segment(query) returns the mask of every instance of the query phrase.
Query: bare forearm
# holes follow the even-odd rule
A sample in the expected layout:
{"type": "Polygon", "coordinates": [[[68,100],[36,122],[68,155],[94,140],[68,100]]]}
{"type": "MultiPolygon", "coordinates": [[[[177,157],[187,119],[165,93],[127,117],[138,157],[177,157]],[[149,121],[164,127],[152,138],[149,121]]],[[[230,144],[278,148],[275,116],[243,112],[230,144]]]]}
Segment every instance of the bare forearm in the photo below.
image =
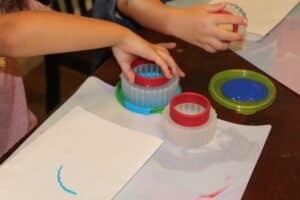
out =
{"type": "Polygon", "coordinates": [[[172,31],[170,31],[170,21],[173,17],[169,15],[171,15],[175,14],[178,10],[177,8],[170,7],[164,4],[159,0],[118,0],[118,9],[124,14],[132,18],[140,24],[148,28],[153,29],[160,32],[165,34],[172,35],[172,31]]]}
{"type": "Polygon", "coordinates": [[[245,25],[247,24],[247,20],[239,16],[219,14],[218,12],[226,8],[226,3],[196,5],[185,8],[176,8],[165,5],[160,2],[160,0],[118,0],[118,8],[121,12],[135,20],[142,25],[148,28],[153,29],[159,32],[174,36],[204,49],[209,52],[213,53],[219,50],[225,50],[229,48],[229,43],[223,41],[241,41],[244,37],[240,34],[222,29],[219,25],[224,24],[230,24],[245,25]]]}
{"type": "Polygon", "coordinates": [[[20,57],[73,51],[91,49],[112,46],[119,42],[124,34],[129,34],[128,30],[118,25],[105,21],[54,12],[50,11],[39,12],[33,11],[26,11],[12,14],[8,14],[0,16],[0,55],[5,56],[20,57]]]}

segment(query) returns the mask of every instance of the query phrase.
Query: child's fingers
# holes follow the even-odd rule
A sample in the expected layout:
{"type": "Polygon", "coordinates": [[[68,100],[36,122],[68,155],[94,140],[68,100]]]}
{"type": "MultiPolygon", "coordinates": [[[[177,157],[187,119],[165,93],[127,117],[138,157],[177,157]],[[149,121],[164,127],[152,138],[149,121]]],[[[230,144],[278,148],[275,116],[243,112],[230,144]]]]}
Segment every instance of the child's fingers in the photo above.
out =
{"type": "Polygon", "coordinates": [[[202,44],[201,47],[206,51],[210,53],[216,53],[217,50],[210,45],[208,44],[202,44]]]}
{"type": "MultiPolygon", "coordinates": [[[[167,57],[171,58],[171,61],[169,62],[168,63],[169,66],[176,66],[176,68],[177,72],[174,72],[173,68],[172,70],[173,74],[176,74],[180,76],[181,77],[185,77],[185,74],[181,69],[176,63],[169,53],[168,51],[167,54],[168,56],[167,57]]],[[[159,43],[158,45],[162,46],[168,49],[172,49],[176,47],[176,43],[174,42],[169,42],[167,43],[159,43]]]]}
{"type": "MultiPolygon", "coordinates": [[[[166,63],[160,56],[157,51],[157,48],[164,48],[157,45],[151,44],[146,41],[145,41],[144,45],[140,46],[144,48],[142,48],[136,49],[137,51],[131,53],[137,56],[144,58],[144,59],[152,61],[158,65],[161,69],[166,77],[170,79],[171,77],[172,79],[172,75],[167,64],[166,63]]],[[[131,72],[128,72],[128,76],[131,76],[130,73],[131,72]]]]}
{"type": "Polygon", "coordinates": [[[217,12],[224,9],[226,6],[226,2],[219,2],[221,3],[212,4],[208,4],[204,6],[203,6],[206,11],[209,12],[217,12]]]}
{"type": "Polygon", "coordinates": [[[200,38],[196,39],[195,43],[194,41],[194,45],[195,45],[201,48],[210,53],[214,53],[217,52],[216,48],[212,46],[210,40],[213,40],[211,39],[216,37],[212,35],[208,36],[210,37],[206,37],[202,39],[200,38]]]}
{"type": "Polygon", "coordinates": [[[134,81],[135,76],[134,73],[131,68],[130,63],[124,62],[120,63],[119,62],[120,68],[121,66],[122,71],[126,77],[129,81],[129,82],[133,83],[134,81]]]}
{"type": "Polygon", "coordinates": [[[172,77],[172,75],[167,64],[159,55],[155,55],[154,59],[153,60],[159,67],[160,65],[160,67],[164,74],[168,79],[171,79],[172,77]]]}
{"type": "Polygon", "coordinates": [[[224,50],[228,49],[229,45],[229,43],[223,42],[214,37],[212,37],[208,39],[207,43],[216,50],[224,50]]]}
{"type": "Polygon", "coordinates": [[[171,56],[169,52],[168,50],[167,52],[167,50],[163,48],[159,48],[158,52],[159,54],[164,60],[167,64],[170,69],[171,67],[171,70],[174,75],[185,76],[185,75],[171,56]]]}
{"type": "Polygon", "coordinates": [[[177,68],[178,76],[182,77],[185,77],[186,75],[184,71],[179,67],[177,68]]]}
{"type": "Polygon", "coordinates": [[[224,30],[221,28],[216,27],[213,31],[214,32],[214,36],[220,40],[225,41],[239,41],[244,39],[244,36],[234,32],[224,30]]]}
{"type": "Polygon", "coordinates": [[[216,24],[232,24],[247,25],[247,19],[244,18],[240,16],[224,14],[216,14],[214,20],[216,24]]]}
{"type": "Polygon", "coordinates": [[[176,43],[174,42],[168,42],[166,43],[158,43],[157,45],[164,47],[168,49],[174,49],[176,47],[176,43]]]}

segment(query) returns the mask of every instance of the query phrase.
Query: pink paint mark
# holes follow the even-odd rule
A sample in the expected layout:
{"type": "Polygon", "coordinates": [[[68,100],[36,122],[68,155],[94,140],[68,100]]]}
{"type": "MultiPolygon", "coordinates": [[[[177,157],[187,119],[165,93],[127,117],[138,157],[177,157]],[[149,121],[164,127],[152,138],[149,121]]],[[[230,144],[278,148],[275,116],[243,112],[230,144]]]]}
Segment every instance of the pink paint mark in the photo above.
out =
{"type": "Polygon", "coordinates": [[[228,182],[232,180],[234,178],[231,176],[226,176],[225,178],[225,182],[228,182]]]}
{"type": "Polygon", "coordinates": [[[215,198],[225,191],[229,186],[226,186],[222,188],[217,190],[217,191],[214,192],[209,194],[204,194],[199,196],[200,199],[211,199],[215,198]]]}

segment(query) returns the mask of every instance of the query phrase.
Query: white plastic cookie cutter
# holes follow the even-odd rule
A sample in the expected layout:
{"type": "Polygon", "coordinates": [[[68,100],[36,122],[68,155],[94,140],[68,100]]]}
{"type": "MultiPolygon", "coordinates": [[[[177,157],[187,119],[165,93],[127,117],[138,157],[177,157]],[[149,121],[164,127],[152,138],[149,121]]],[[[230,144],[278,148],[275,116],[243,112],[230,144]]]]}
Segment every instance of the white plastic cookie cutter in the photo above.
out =
{"type": "Polygon", "coordinates": [[[207,144],[214,138],[216,128],[217,116],[216,111],[212,107],[209,100],[204,96],[197,93],[188,92],[186,93],[182,93],[177,95],[172,98],[169,105],[165,109],[163,115],[163,123],[165,134],[169,141],[177,145],[185,147],[194,148],[207,144]]]}
{"type": "Polygon", "coordinates": [[[124,75],[121,75],[121,89],[123,100],[123,105],[128,109],[134,112],[143,114],[147,114],[158,113],[157,111],[162,111],[163,108],[168,104],[172,97],[180,92],[179,85],[179,77],[174,75],[171,79],[167,79],[164,75],[160,67],[152,62],[142,59],[136,59],[131,65],[135,74],[135,79],[134,83],[130,83],[124,75]]]}

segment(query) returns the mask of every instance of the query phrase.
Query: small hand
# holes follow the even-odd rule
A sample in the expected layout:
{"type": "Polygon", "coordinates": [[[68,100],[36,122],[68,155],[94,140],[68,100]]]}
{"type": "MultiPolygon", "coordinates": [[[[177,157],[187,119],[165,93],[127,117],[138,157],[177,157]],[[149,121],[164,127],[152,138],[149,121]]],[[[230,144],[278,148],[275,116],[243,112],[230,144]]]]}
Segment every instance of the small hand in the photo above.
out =
{"type": "Polygon", "coordinates": [[[211,4],[199,6],[194,6],[187,8],[181,9],[177,9],[174,13],[170,18],[170,33],[177,37],[202,48],[209,52],[213,53],[219,50],[225,50],[229,47],[229,43],[224,41],[239,41],[243,39],[243,36],[238,33],[227,31],[219,27],[218,25],[223,24],[233,24],[244,25],[247,23],[246,19],[239,16],[224,14],[217,13],[225,8],[226,3],[220,3],[216,4],[211,4]]]}
{"type": "Polygon", "coordinates": [[[123,72],[130,82],[134,82],[134,74],[131,68],[131,62],[137,57],[141,57],[148,60],[152,61],[162,68],[162,70],[167,78],[171,78],[173,74],[174,75],[178,75],[182,77],[185,76],[184,72],[180,69],[174,60],[169,53],[168,49],[173,49],[177,45],[174,43],[169,43],[153,44],[146,41],[136,35],[132,33],[127,37],[122,40],[119,44],[115,45],[112,49],[113,53],[123,72]]]}

